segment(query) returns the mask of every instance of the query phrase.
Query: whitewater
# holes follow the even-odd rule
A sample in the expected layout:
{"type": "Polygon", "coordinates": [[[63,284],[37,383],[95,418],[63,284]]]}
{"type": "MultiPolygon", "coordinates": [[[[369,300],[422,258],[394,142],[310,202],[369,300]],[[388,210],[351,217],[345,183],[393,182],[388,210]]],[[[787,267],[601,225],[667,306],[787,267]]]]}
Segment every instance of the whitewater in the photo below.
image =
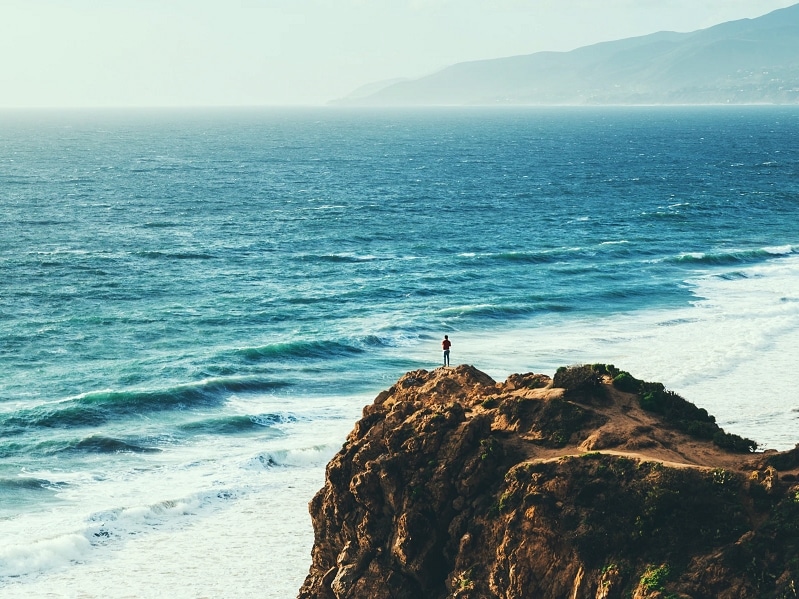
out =
{"type": "Polygon", "coordinates": [[[799,153],[799,110],[789,107],[356,111],[338,110],[0,112],[0,572],[0,597],[294,597],[307,571],[313,537],[306,504],[323,483],[324,469],[367,404],[407,370],[439,367],[443,334],[452,340],[452,364],[469,363],[500,381],[513,372],[553,373],[561,365],[610,362],[642,379],[658,381],[711,412],[725,430],[757,440],[761,449],[791,449],[798,441],[799,402],[792,381],[799,344],[799,153]]]}

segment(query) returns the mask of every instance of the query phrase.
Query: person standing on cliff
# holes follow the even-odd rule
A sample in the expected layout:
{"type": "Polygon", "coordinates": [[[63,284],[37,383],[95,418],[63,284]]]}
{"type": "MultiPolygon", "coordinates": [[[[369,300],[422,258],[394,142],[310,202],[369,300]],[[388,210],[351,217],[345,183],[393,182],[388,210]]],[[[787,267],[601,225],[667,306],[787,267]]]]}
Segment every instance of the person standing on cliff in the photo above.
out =
{"type": "Polygon", "coordinates": [[[450,351],[451,343],[448,338],[448,335],[444,335],[442,343],[444,366],[449,366],[450,362],[450,351]]]}

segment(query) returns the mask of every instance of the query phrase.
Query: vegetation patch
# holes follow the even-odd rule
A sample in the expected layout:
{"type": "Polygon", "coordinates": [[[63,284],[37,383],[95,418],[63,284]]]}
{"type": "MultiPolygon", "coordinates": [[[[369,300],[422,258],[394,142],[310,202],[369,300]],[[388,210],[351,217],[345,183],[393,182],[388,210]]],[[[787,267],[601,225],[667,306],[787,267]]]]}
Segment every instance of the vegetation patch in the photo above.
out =
{"type": "Polygon", "coordinates": [[[792,449],[786,452],[771,456],[768,458],[767,463],[778,470],[787,470],[795,468],[799,466],[799,444],[792,449]]]}
{"type": "Polygon", "coordinates": [[[583,429],[592,418],[591,414],[576,404],[559,399],[554,399],[544,403],[541,414],[536,423],[536,429],[541,437],[541,443],[546,446],[555,448],[562,447],[569,443],[573,435],[583,429]]]}
{"type": "Polygon", "coordinates": [[[546,375],[531,373],[525,374],[513,374],[508,377],[506,382],[516,389],[536,389],[545,387],[549,384],[549,380],[546,375]]]}
{"type": "Polygon", "coordinates": [[[457,579],[457,588],[460,590],[472,590],[474,587],[474,583],[472,579],[472,568],[471,568],[460,573],[457,579]]]}
{"type": "Polygon", "coordinates": [[[621,372],[612,379],[614,387],[622,391],[627,392],[634,393],[638,392],[640,382],[627,372],[621,372]]]}
{"type": "Polygon", "coordinates": [[[500,413],[508,418],[510,422],[526,421],[533,416],[540,402],[518,397],[508,397],[503,399],[499,405],[499,409],[500,413]]]}
{"type": "Polygon", "coordinates": [[[576,365],[578,366],[561,367],[557,370],[553,378],[553,387],[562,388],[566,390],[567,394],[582,394],[595,395],[600,387],[600,373],[595,369],[594,365],[576,365]]]}
{"type": "Polygon", "coordinates": [[[497,407],[498,403],[499,403],[497,398],[495,397],[489,397],[481,402],[481,406],[486,409],[491,409],[497,407]]]}
{"type": "MultiPolygon", "coordinates": [[[[756,450],[758,444],[750,439],[726,432],[716,424],[715,417],[709,414],[704,408],[700,408],[673,392],[666,389],[662,383],[654,382],[647,382],[637,379],[627,372],[618,370],[612,365],[595,364],[591,367],[595,372],[612,376],[614,387],[620,390],[637,394],[641,408],[647,411],[659,414],[670,424],[685,433],[695,438],[710,440],[720,448],[739,453],[748,453],[756,450]]],[[[795,459],[799,460],[799,450],[795,459]]]]}
{"type": "Polygon", "coordinates": [[[623,457],[589,454],[559,464],[570,487],[558,498],[572,497],[572,505],[566,505],[558,515],[565,537],[575,542],[587,563],[595,563],[612,555],[632,554],[655,563],[668,563],[682,567],[681,560],[696,551],[736,541],[748,528],[748,518],[740,499],[745,481],[729,473],[666,469],[656,463],[640,463],[623,457]]]}
{"type": "Polygon", "coordinates": [[[493,456],[497,450],[498,444],[495,438],[489,437],[484,439],[480,440],[480,456],[481,460],[486,460],[493,456]]]}
{"type": "Polygon", "coordinates": [[[651,567],[647,569],[641,577],[640,582],[641,586],[648,590],[655,591],[660,591],[664,590],[664,586],[671,573],[668,564],[664,564],[657,567],[651,567]]]}

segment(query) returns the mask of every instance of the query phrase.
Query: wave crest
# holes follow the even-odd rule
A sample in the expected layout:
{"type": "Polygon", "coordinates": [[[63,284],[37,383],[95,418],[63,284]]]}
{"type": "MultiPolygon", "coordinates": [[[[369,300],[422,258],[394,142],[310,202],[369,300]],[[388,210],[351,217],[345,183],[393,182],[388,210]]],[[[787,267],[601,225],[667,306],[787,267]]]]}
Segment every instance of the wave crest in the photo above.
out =
{"type": "Polygon", "coordinates": [[[276,343],[258,347],[251,347],[238,349],[233,352],[249,361],[257,361],[273,359],[332,359],[345,356],[363,353],[364,350],[353,345],[334,341],[301,341],[297,342],[276,343]]]}
{"type": "Polygon", "coordinates": [[[165,389],[117,391],[100,391],[87,393],[76,398],[16,411],[0,418],[0,424],[8,435],[19,434],[32,427],[53,428],[67,428],[96,427],[115,420],[150,412],[191,409],[198,407],[217,405],[232,393],[269,391],[288,386],[286,382],[257,379],[210,379],[199,382],[165,389]]]}
{"type": "Polygon", "coordinates": [[[766,247],[758,249],[721,251],[713,253],[687,253],[674,257],[670,261],[680,264],[715,265],[719,266],[754,263],[778,257],[790,255],[796,253],[795,249],[789,245],[784,246],[772,247],[766,247]]]}

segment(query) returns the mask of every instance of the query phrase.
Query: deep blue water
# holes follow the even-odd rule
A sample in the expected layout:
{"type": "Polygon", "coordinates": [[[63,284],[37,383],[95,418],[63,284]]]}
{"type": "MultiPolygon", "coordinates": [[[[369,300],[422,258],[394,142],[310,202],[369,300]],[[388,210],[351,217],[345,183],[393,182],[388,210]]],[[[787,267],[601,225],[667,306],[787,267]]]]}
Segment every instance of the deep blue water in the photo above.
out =
{"type": "MultiPolygon", "coordinates": [[[[438,366],[438,339],[446,332],[454,339],[453,364],[466,356],[480,368],[504,349],[475,341],[496,331],[550,331],[536,346],[555,348],[559,327],[601,328],[608,319],[627,318],[631,330],[643,330],[635,315],[687,310],[702,300],[693,281],[754,281],[761,269],[793,263],[799,251],[799,111],[795,108],[728,108],[547,109],[388,111],[5,112],[0,117],[0,482],[27,499],[38,488],[56,489],[60,481],[19,476],[40,469],[80,473],[89,455],[127,456],[179,447],[203,435],[283,434],[272,425],[323,416],[295,413],[306,398],[377,393],[409,369],[438,366]],[[232,411],[231,400],[273,398],[282,409],[232,411]],[[469,354],[458,340],[470,339],[469,354]]],[[[580,354],[547,355],[543,348],[523,365],[545,371],[580,354]]],[[[574,347],[599,347],[591,354],[604,362],[601,343],[573,332],[574,347]]],[[[788,307],[797,299],[790,282],[779,299],[788,307]]],[[[753,296],[738,303],[756,312],[760,299],[753,296]]],[[[663,371],[678,370],[676,349],[663,371]]]]}
{"type": "Polygon", "coordinates": [[[796,220],[799,152],[795,146],[799,117],[794,109],[734,109],[536,110],[400,112],[164,113],[108,114],[4,114],[0,139],[2,350],[1,400],[56,400],[98,390],[162,389],[215,377],[255,386],[327,384],[331,365],[371,359],[382,346],[447,331],[491,327],[493,322],[556,313],[605,313],[686,303],[691,295],[681,281],[694,269],[751,264],[774,258],[764,247],[799,244],[796,220]],[[298,377],[296,368],[321,369],[311,377],[298,377]]]}

